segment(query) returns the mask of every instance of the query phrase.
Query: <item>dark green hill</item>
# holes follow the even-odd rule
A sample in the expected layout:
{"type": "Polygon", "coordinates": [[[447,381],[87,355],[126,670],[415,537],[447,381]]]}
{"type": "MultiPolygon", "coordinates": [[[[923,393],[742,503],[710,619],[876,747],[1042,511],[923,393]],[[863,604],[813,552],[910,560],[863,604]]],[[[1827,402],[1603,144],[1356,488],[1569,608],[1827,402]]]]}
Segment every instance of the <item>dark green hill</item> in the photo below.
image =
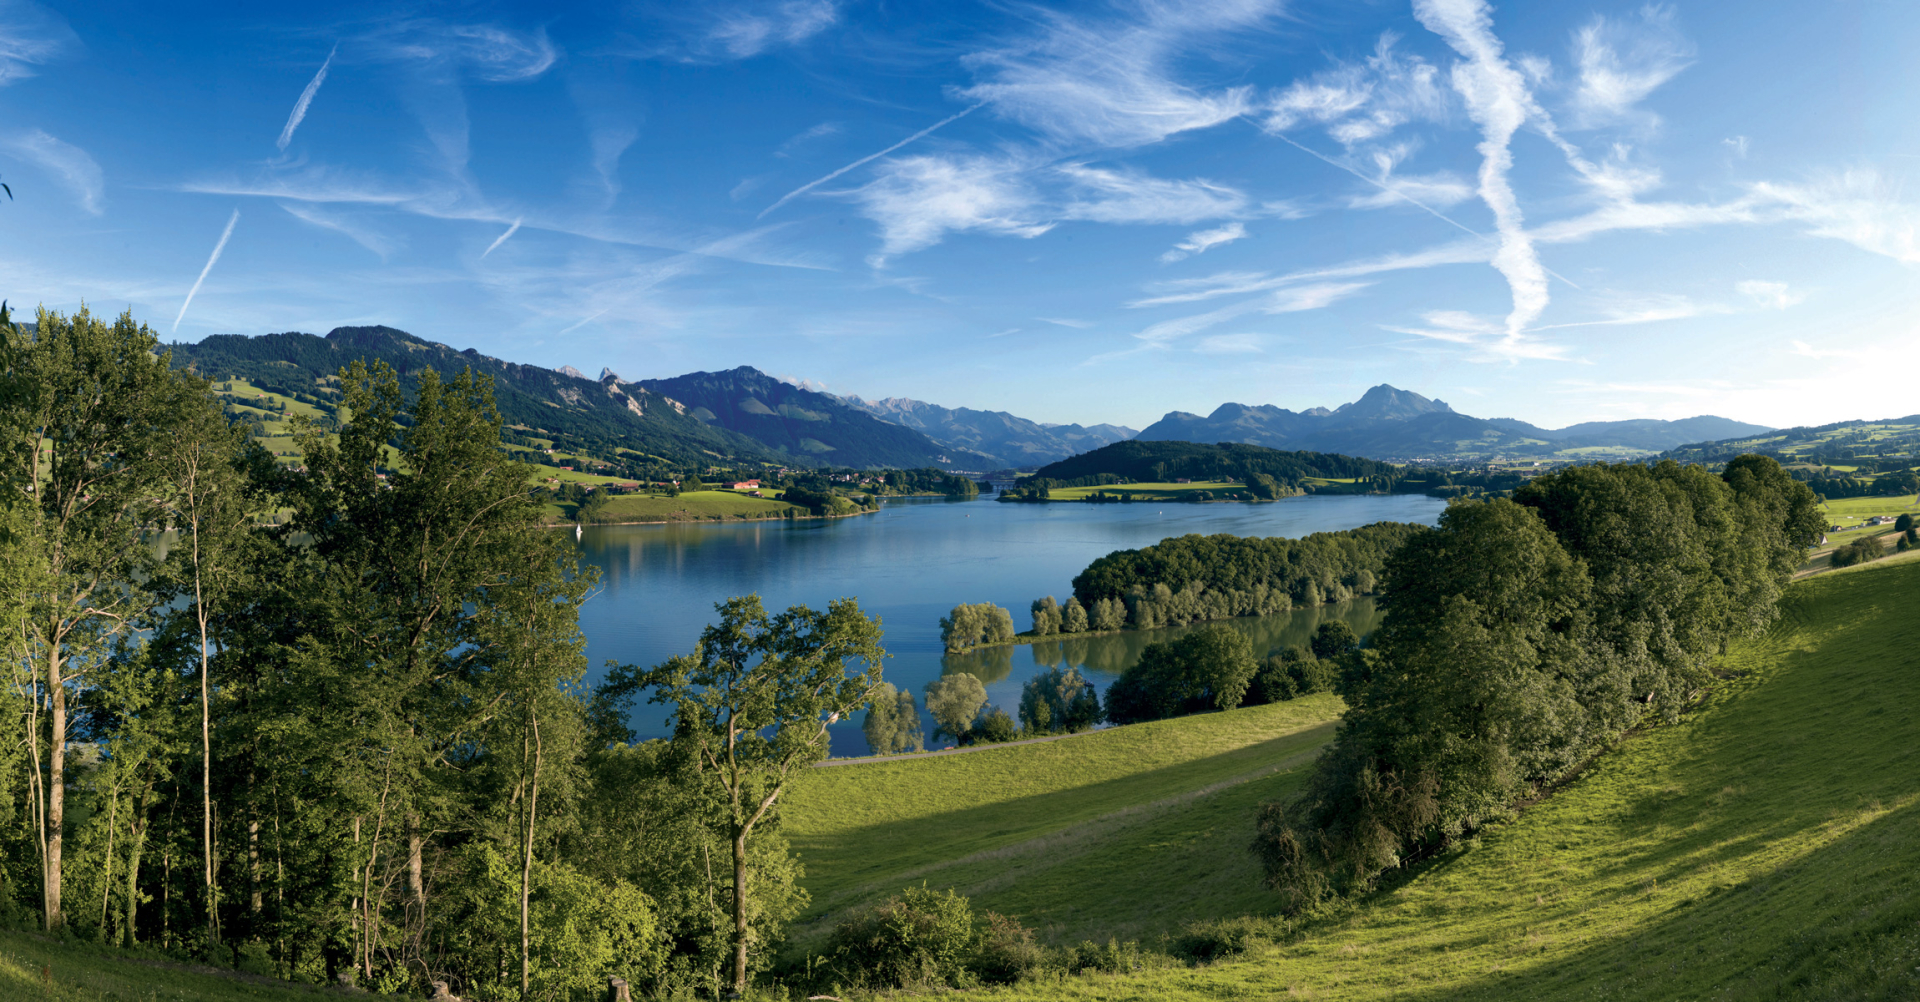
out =
{"type": "Polygon", "coordinates": [[[771,377],[749,366],[718,372],[697,372],[671,378],[643,380],[621,385],[639,388],[677,400],[702,421],[747,436],[799,462],[839,467],[909,469],[930,467],[984,470],[998,464],[990,457],[939,444],[919,431],[883,420],[834,396],[809,390],[771,377]]]}
{"type": "Polygon", "coordinates": [[[511,433],[550,439],[557,443],[607,454],[620,447],[683,464],[727,460],[780,462],[783,458],[753,439],[701,421],[679,402],[609,377],[599,381],[541,367],[507,362],[469,349],[462,351],[385,326],[337,328],[325,336],[294,332],[258,336],[214,335],[196,344],[172,344],[174,363],[213,378],[234,377],[332,410],[327,379],[355,360],[383,361],[405,375],[432,369],[449,378],[467,368],[494,378],[496,401],[511,433]]]}
{"type": "Polygon", "coordinates": [[[1210,444],[1175,441],[1129,440],[1112,444],[1041,468],[1034,476],[1063,482],[1106,474],[1143,482],[1163,482],[1179,478],[1244,480],[1249,475],[1263,473],[1289,484],[1308,478],[1351,479],[1390,475],[1397,471],[1392,464],[1350,456],[1315,452],[1290,452],[1261,446],[1232,443],[1210,444]]]}

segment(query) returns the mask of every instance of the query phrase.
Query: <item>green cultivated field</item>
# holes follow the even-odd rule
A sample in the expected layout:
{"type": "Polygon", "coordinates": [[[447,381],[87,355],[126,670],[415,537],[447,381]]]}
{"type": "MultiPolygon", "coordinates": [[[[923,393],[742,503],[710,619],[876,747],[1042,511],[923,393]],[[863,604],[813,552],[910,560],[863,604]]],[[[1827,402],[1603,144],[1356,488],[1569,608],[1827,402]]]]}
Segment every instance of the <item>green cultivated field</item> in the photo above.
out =
{"type": "Polygon", "coordinates": [[[810,921],[793,930],[797,948],[811,947],[846,908],[876,901],[909,885],[956,886],[980,907],[1020,915],[1050,939],[1065,942],[1112,935],[1144,939],[1220,913],[1241,914],[1265,897],[1251,892],[1258,873],[1243,847],[1252,839],[1252,806],[1288,790],[1326,739],[1342,706],[1336,696],[1322,695],[1277,704],[1117,728],[1051,742],[945,756],[809,770],[788,794],[782,825],[806,867],[804,884],[814,898],[810,921]]]}
{"type": "Polygon", "coordinates": [[[1077,501],[1099,492],[1115,495],[1123,492],[1132,494],[1137,501],[1184,501],[1189,494],[1207,490],[1216,494],[1229,491],[1245,491],[1244,485],[1231,481],[1209,481],[1190,483],[1137,483],[1091,487],[1057,488],[1049,491],[1049,498],[1062,501],[1077,501]]]}
{"type": "MultiPolygon", "coordinates": [[[[596,520],[600,524],[649,522],[742,520],[783,517],[797,506],[767,498],[756,498],[727,491],[710,490],[681,493],[678,497],[637,494],[615,496],[609,499],[596,520]]],[[[558,522],[572,522],[574,509],[572,505],[548,504],[550,518],[558,522]]]]}
{"type": "MultiPolygon", "coordinates": [[[[1127,1000],[1258,998],[1367,999],[1908,999],[1920,997],[1920,616],[1920,563],[1900,563],[1817,577],[1793,586],[1781,622],[1764,638],[1740,644],[1721,666],[1727,677],[1683,722],[1634,735],[1560,792],[1388,890],[1305,922],[1258,921],[1278,942],[1211,966],[1075,979],[983,993],[994,997],[1127,1000]]],[[[1150,881],[1155,860],[1107,858],[1116,880],[1150,881]]],[[[850,790],[841,810],[861,810],[850,790]]],[[[1244,866],[1223,854],[1220,867],[1244,866]]]]}

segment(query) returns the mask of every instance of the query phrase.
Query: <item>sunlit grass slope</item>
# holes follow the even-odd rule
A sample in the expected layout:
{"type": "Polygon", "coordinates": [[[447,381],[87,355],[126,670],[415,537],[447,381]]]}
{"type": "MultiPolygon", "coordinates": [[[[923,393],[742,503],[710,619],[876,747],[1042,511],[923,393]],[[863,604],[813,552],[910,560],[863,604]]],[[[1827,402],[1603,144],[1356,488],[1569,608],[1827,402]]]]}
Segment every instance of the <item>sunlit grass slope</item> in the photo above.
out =
{"type": "MultiPolygon", "coordinates": [[[[1767,637],[1739,645],[1721,667],[1731,675],[1678,725],[1649,729],[1619,746],[1559,793],[1401,883],[1336,913],[1284,929],[1278,944],[1211,966],[1007,988],[1001,997],[1079,999],[1903,999],[1920,998],[1920,614],[1920,564],[1906,563],[1813,578],[1791,589],[1785,617],[1767,637]]],[[[1152,880],[1155,859],[1115,855],[1111,880],[1152,880]]],[[[1219,867],[1245,866],[1223,851],[1219,867]]]]}
{"type": "Polygon", "coordinates": [[[1278,704],[1136,725],[1054,741],[947,756],[814,769],[799,779],[786,802],[784,828],[807,868],[804,884],[813,896],[812,919],[795,930],[796,947],[807,948],[847,908],[875,901],[910,885],[955,886],[979,907],[1019,914],[1053,941],[1152,937],[1191,921],[1258,907],[1257,873],[1243,848],[1252,837],[1252,809],[1261,799],[1282,794],[1327,740],[1341,707],[1337,697],[1322,695],[1278,704]]]}
{"type": "Polygon", "coordinates": [[[1203,491],[1218,493],[1245,490],[1244,485],[1233,481],[1206,481],[1190,483],[1153,482],[1089,487],[1056,488],[1049,491],[1049,497],[1054,500],[1082,500],[1096,493],[1114,494],[1127,493],[1142,501],[1181,501],[1191,494],[1203,491]]]}
{"type": "MultiPolygon", "coordinates": [[[[675,497],[645,494],[616,495],[608,499],[595,520],[600,523],[630,523],[684,521],[719,521],[783,517],[797,507],[786,502],[725,491],[713,490],[687,492],[675,497]]],[[[556,521],[572,521],[577,507],[571,504],[556,503],[548,506],[550,518],[556,521]]]]}
{"type": "MultiPolygon", "coordinates": [[[[338,990],[325,990],[316,985],[301,985],[196,972],[173,962],[153,963],[85,945],[64,945],[20,933],[0,933],[0,999],[42,1002],[100,1002],[104,1000],[182,1002],[290,1002],[343,997],[338,990]]],[[[355,997],[366,999],[385,997],[361,994],[355,997]]]]}

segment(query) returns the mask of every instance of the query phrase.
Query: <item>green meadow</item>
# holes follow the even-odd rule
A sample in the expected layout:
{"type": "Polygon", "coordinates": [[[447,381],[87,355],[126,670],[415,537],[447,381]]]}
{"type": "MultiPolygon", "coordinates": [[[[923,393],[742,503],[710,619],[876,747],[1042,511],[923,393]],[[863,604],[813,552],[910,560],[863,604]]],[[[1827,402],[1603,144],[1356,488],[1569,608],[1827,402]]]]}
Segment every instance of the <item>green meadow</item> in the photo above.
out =
{"type": "MultiPolygon", "coordinates": [[[[637,523],[683,521],[716,521],[779,518],[799,509],[787,502],[719,490],[683,492],[676,497],[648,494],[617,495],[610,498],[595,519],[597,523],[637,523]]],[[[548,505],[549,517],[557,522],[571,522],[574,516],[574,505],[556,503],[548,505]]]]}
{"type": "Polygon", "coordinates": [[[1185,501],[1189,495],[1203,491],[1217,493],[1245,490],[1245,486],[1235,481],[1208,481],[1189,483],[1136,483],[1091,487],[1056,488],[1049,491],[1049,498],[1058,501],[1081,501],[1096,493],[1115,495],[1125,492],[1132,495],[1136,501],[1185,501]]]}

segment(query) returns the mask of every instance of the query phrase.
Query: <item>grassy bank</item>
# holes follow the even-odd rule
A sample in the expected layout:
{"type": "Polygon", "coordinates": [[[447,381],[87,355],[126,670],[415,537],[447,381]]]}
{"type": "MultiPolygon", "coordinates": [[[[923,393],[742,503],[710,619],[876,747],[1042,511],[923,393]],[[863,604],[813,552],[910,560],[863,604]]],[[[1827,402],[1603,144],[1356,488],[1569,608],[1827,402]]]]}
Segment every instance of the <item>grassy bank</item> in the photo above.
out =
{"type": "MultiPolygon", "coordinates": [[[[1920,617],[1920,563],[1900,563],[1809,579],[1791,589],[1784,618],[1766,637],[1739,644],[1720,667],[1729,676],[1679,723],[1634,735],[1554,796],[1369,898],[1301,923],[1254,920],[1276,939],[1246,956],[1207,967],[1077,979],[983,993],[1005,998],[1126,999],[1316,998],[1323,999],[1891,999],[1920,997],[1920,617]]],[[[1151,885],[1159,859],[1108,856],[1109,882],[1151,885]]],[[[1227,871],[1246,866],[1224,845],[1210,864],[1227,871]]],[[[840,810],[863,810],[852,790],[840,810]]],[[[1045,747],[1072,754],[1075,741],[1045,747]]]]}
{"type": "Polygon", "coordinates": [[[1257,903],[1247,895],[1256,874],[1243,846],[1252,838],[1252,804],[1287,790],[1330,734],[1341,705],[1335,696],[1323,695],[1277,704],[1115,728],[1065,741],[998,748],[964,755],[809,770],[786,800],[783,826],[808,869],[804,884],[814,897],[810,919],[795,930],[795,944],[806,948],[842,910],[894,894],[909,883],[959,887],[981,907],[1020,914],[1057,942],[1113,935],[1151,937],[1196,918],[1243,910],[1257,903]]]}
{"type": "MultiPolygon", "coordinates": [[[[200,968],[78,944],[60,944],[40,936],[18,933],[0,933],[0,999],[45,1002],[100,1002],[106,1000],[184,1002],[288,1002],[346,997],[338,990],[200,968]]],[[[357,998],[381,998],[362,993],[357,998]]]]}
{"type": "MultiPolygon", "coordinates": [[[[785,502],[726,491],[709,490],[685,492],[675,497],[646,494],[619,495],[609,498],[593,520],[594,524],[647,523],[693,521],[732,521],[789,517],[790,512],[806,517],[811,513],[785,502]]],[[[575,505],[554,503],[548,505],[549,521],[556,523],[572,523],[576,517],[575,505]]]]}

